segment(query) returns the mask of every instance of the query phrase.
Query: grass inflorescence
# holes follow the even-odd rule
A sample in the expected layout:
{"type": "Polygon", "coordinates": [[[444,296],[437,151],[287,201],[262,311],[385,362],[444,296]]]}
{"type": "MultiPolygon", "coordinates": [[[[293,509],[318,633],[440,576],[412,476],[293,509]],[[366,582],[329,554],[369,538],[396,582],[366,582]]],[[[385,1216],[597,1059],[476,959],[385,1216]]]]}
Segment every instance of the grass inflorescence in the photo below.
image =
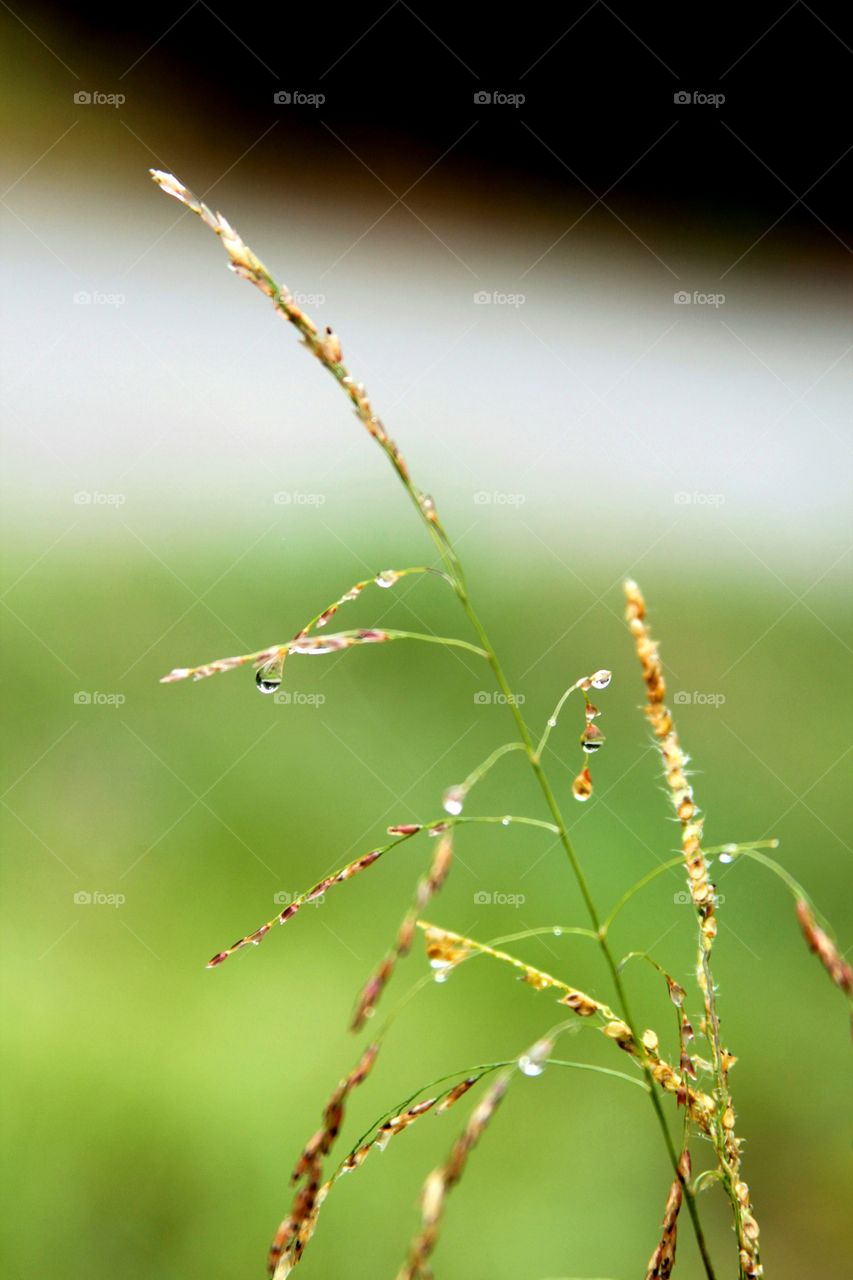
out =
{"type": "Polygon", "coordinates": [[[352,586],[286,640],[247,654],[172,670],[163,680],[201,679],[245,666],[253,667],[260,692],[273,693],[283,681],[285,662],[295,655],[320,656],[357,646],[407,639],[466,649],[488,665],[517,733],[443,793],[441,814],[428,823],[399,822],[388,829],[389,839],[319,881],[272,918],[211,958],[213,968],[296,916],[300,907],[364,871],[399,846],[423,836],[436,838],[430,866],[420,879],[390,947],[357,996],[352,1027],[360,1033],[378,1007],[399,966],[421,933],[429,969],[440,981],[452,969],[475,960],[495,962],[535,991],[551,993],[563,1016],[512,1059],[475,1066],[432,1081],[379,1117],[335,1167],[328,1167],[350,1095],[373,1069],[395,1010],[327,1100],[320,1126],[295,1161],[293,1202],[276,1233],[268,1257],[269,1276],[282,1280],[298,1265],[315,1230],[322,1205],[338,1179],[426,1116],[442,1116],[487,1080],[447,1157],[424,1181],[420,1220],[399,1272],[399,1280],[427,1280],[449,1192],[458,1184],[474,1149],[503,1107],[511,1084],[553,1066],[592,1071],[645,1092],[672,1167],[661,1232],[646,1269],[646,1280],[669,1277],[675,1267],[679,1213],[685,1207],[707,1280],[717,1275],[702,1223],[698,1197],[707,1188],[719,1186],[730,1202],[735,1244],[725,1275],[737,1268],[738,1280],[761,1280],[759,1227],[743,1169],[743,1150],[729,1078],[736,1059],[722,1041],[712,958],[717,929],[717,899],[712,876],[712,854],[726,862],[748,857],[780,877],[794,896],[800,929],[834,984],[853,998],[853,973],[804,888],[767,851],[778,843],[769,839],[703,848],[703,820],[689,779],[688,760],[665,700],[666,688],[658,648],[647,625],[645,600],[636,582],[625,583],[626,616],[646,688],[646,716],[661,756],[666,787],[681,831],[681,852],[627,889],[606,915],[596,904],[543,760],[545,746],[572,694],[581,695],[579,770],[566,794],[582,803],[594,795],[592,759],[605,741],[593,696],[609,687],[612,673],[603,669],[576,680],[563,691],[538,737],[531,731],[509,686],[500,659],[473,604],[462,564],[430,495],[418,488],[400,451],[375,412],[364,386],[349,373],[338,334],[313,322],[220,213],[214,213],[173,175],[152,169],[151,175],[163,190],[198,215],[223,243],[232,271],[254,284],[299,334],[304,345],[344,390],[359,421],[387,458],[432,543],[436,564],[385,570],[352,586]],[[454,843],[471,823],[502,827],[519,823],[557,836],[585,909],[586,921],[558,927],[585,938],[597,948],[614,992],[608,1004],[562,978],[532,966],[503,948],[506,943],[556,930],[551,925],[483,942],[423,918],[452,869],[454,843]],[[681,864],[696,918],[698,959],[689,986],[666,973],[652,956],[634,951],[618,963],[609,941],[610,926],[628,902],[657,877],[681,864]],[[438,574],[454,593],[471,638],[375,628],[324,631],[339,609],[372,586],[391,588],[404,576],[438,574]],[[539,788],[547,815],[510,814],[495,816],[463,813],[476,786],[505,755],[522,752],[539,788]],[[638,957],[650,962],[664,979],[677,1030],[677,1058],[669,1061],[658,1032],[635,1022],[623,976],[628,961],[638,957]],[[595,1028],[623,1059],[627,1071],[554,1057],[556,1042],[579,1021],[595,1028]],[[702,1013],[695,1029],[687,1011],[692,990],[702,1013]],[[694,1174],[694,1154],[708,1157],[694,1174]]]}

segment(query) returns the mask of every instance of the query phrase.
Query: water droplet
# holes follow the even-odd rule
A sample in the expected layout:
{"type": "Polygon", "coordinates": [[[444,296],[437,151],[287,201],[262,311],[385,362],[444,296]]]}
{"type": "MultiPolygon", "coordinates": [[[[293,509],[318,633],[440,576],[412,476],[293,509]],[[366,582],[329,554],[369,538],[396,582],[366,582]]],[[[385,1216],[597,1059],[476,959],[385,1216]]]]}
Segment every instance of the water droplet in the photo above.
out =
{"type": "Polygon", "coordinates": [[[603,669],[594,673],[590,679],[590,683],[594,688],[603,689],[609,685],[612,679],[612,672],[603,669]]]}
{"type": "Polygon", "coordinates": [[[507,815],[501,819],[501,825],[505,827],[510,825],[511,821],[512,821],[511,816],[507,815]]]}
{"type": "Polygon", "coordinates": [[[449,975],[449,967],[444,967],[436,970],[433,976],[436,983],[442,984],[446,982],[449,975]]]}
{"type": "Polygon", "coordinates": [[[400,575],[394,570],[385,570],[377,574],[374,580],[375,584],[381,588],[391,588],[399,579],[400,575]]]}
{"type": "Polygon", "coordinates": [[[442,799],[442,806],[447,813],[456,816],[462,813],[466,796],[464,789],[458,785],[454,785],[446,790],[442,799]]]}
{"type": "Polygon", "coordinates": [[[279,688],[282,680],[283,656],[280,656],[261,666],[256,673],[256,684],[259,691],[264,694],[271,694],[276,692],[279,688]]]}
{"type": "Polygon", "coordinates": [[[599,709],[589,702],[585,703],[585,716],[587,721],[591,721],[601,714],[599,709]]]}
{"type": "Polygon", "coordinates": [[[727,864],[733,862],[736,852],[736,848],[733,846],[729,846],[719,855],[719,862],[727,864]]]}
{"type": "Polygon", "coordinates": [[[581,772],[574,780],[572,786],[573,797],[580,802],[586,802],[590,797],[593,790],[593,783],[588,769],[584,768],[581,772]]]}
{"type": "Polygon", "coordinates": [[[544,1073],[544,1064],[525,1053],[519,1060],[518,1065],[523,1074],[530,1077],[535,1077],[544,1073]]]}
{"type": "Polygon", "coordinates": [[[553,934],[556,938],[562,936],[562,929],[556,926],[553,930],[553,934]]]}
{"type": "Polygon", "coordinates": [[[556,727],[557,722],[557,718],[552,716],[548,719],[547,723],[550,728],[556,727]]]}
{"type": "Polygon", "coordinates": [[[601,730],[593,723],[589,723],[581,735],[580,741],[583,751],[588,754],[592,754],[600,749],[604,742],[605,738],[601,730]]]}

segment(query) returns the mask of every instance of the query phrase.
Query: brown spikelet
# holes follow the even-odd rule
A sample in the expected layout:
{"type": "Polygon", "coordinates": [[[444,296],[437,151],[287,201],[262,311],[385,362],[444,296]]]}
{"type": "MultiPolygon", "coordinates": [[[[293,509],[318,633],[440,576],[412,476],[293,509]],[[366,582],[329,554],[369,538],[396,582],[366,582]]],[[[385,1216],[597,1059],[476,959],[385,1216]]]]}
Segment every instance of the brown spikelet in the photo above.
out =
{"type": "Polygon", "coordinates": [[[232,955],[250,945],[259,945],[275,925],[287,923],[305,904],[317,901],[329,888],[344,882],[371,866],[385,853],[404,840],[417,833],[418,828],[402,830],[399,838],[388,844],[362,855],[339,870],[321,879],[309,890],[295,898],[284,907],[280,913],[251,933],[239,939],[229,947],[213,956],[208,963],[207,968],[218,967],[232,955]]]}
{"type": "MultiPolygon", "coordinates": [[[[735,1134],[733,1109],[727,1081],[727,1066],[732,1056],[722,1047],[710,958],[717,927],[715,916],[715,893],[701,844],[703,825],[687,775],[688,759],[682,747],[670,712],[665,703],[666,687],[659,651],[646,622],[646,603],[638,585],[630,580],[625,583],[626,617],[640,663],[647,694],[646,715],[657,740],[672,803],[681,828],[681,843],[689,891],[699,921],[699,953],[697,977],[705,1009],[704,1029],[711,1051],[716,1090],[707,1131],[714,1144],[725,1189],[731,1202],[741,1258],[743,1274],[751,1279],[764,1274],[759,1260],[758,1227],[749,1201],[742,1203],[736,1189],[747,1185],[741,1180],[741,1143],[735,1134]]],[[[681,1072],[676,1093],[679,1102],[689,1102],[691,1095],[686,1079],[696,1071],[685,1047],[686,1037],[682,1021],[681,1072]]]]}
{"type": "Polygon", "coordinates": [[[388,952],[362,989],[357,999],[352,1021],[352,1030],[359,1031],[372,1014],[399,961],[407,955],[411,948],[418,914],[441,888],[450,872],[453,853],[453,832],[451,827],[441,835],[428,873],[419,882],[416,892],[414,905],[406,914],[401,922],[393,948],[388,952]]]}
{"type": "Polygon", "coordinates": [[[674,1180],[671,1186],[665,1210],[662,1237],[648,1264],[645,1280],[669,1280],[675,1265],[677,1234],[677,1220],[682,1201],[682,1178],[685,1182],[690,1177],[691,1169],[690,1157],[686,1149],[679,1160],[679,1170],[681,1177],[674,1180]]]}
{"type": "Polygon", "coordinates": [[[707,863],[701,848],[702,823],[687,776],[687,757],[683,750],[670,713],[664,702],[666,687],[658,648],[647,626],[645,601],[636,583],[628,580],[625,584],[626,616],[640,662],[647,693],[646,715],[659,744],[667,782],[675,811],[682,828],[682,847],[691,898],[701,918],[704,939],[709,947],[716,930],[715,924],[711,924],[714,913],[714,891],[709,879],[707,863]]]}
{"type": "MultiPolygon", "coordinates": [[[[297,329],[307,347],[328,370],[348,395],[358,418],[383,450],[407,488],[411,488],[408,468],[396,444],[391,440],[373,409],[364,386],[351,376],[343,363],[340,341],[332,331],[320,332],[318,327],[297,304],[287,287],[276,282],[267,269],[220,213],[214,213],[171,173],[151,169],[151,177],[163,190],[197,214],[220,238],[229,257],[229,266],[238,275],[247,279],[272,301],[275,309],[297,329]]],[[[425,495],[417,495],[425,516],[442,533],[442,541],[447,543],[431,500],[425,495]]]]}
{"type": "Polygon", "coordinates": [[[340,1083],[326,1103],[321,1126],[305,1145],[296,1163],[291,1180],[295,1184],[301,1183],[295,1195],[289,1216],[281,1223],[271,1245],[268,1257],[268,1272],[278,1280],[283,1280],[298,1263],[314,1230],[320,1207],[332,1182],[321,1184],[323,1159],[330,1151],[339,1133],[348,1095],[366,1079],[373,1067],[380,1045],[374,1042],[366,1048],[355,1067],[340,1083]]]}
{"type": "Polygon", "coordinates": [[[478,1081],[482,1077],[478,1076],[469,1076],[464,1079],[447,1092],[445,1096],[436,1108],[436,1114],[441,1114],[456,1104],[478,1081]]]}
{"type": "Polygon", "coordinates": [[[580,802],[584,802],[589,799],[593,792],[593,785],[591,775],[588,767],[584,766],[580,773],[573,779],[572,790],[574,798],[580,802]]]}
{"type": "Polygon", "coordinates": [[[421,1200],[421,1230],[412,1241],[407,1260],[399,1271],[397,1280],[426,1280],[430,1275],[428,1263],[437,1242],[443,1208],[447,1194],[459,1181],[464,1171],[468,1157],[501,1103],[510,1081],[510,1076],[507,1072],[496,1080],[471,1115],[463,1132],[454,1144],[446,1162],[431,1173],[424,1183],[421,1200]]]}
{"type": "Polygon", "coordinates": [[[799,898],[796,905],[797,916],[809,949],[816,954],[834,984],[849,996],[853,998],[853,969],[839,952],[834,942],[817,923],[807,903],[799,898]]]}

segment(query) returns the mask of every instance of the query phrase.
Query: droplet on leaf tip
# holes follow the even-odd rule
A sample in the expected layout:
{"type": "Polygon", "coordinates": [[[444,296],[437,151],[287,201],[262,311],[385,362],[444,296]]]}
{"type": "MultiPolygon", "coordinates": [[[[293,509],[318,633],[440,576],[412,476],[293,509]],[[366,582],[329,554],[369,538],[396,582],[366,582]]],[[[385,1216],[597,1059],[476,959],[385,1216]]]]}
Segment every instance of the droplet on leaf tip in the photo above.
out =
{"type": "Polygon", "coordinates": [[[259,691],[263,694],[271,694],[277,691],[282,682],[283,657],[277,657],[258,668],[256,675],[256,684],[259,691]]]}
{"type": "Polygon", "coordinates": [[[461,814],[464,806],[465,798],[465,791],[461,786],[456,785],[447,789],[444,794],[442,800],[442,806],[447,813],[454,816],[461,814]]]}

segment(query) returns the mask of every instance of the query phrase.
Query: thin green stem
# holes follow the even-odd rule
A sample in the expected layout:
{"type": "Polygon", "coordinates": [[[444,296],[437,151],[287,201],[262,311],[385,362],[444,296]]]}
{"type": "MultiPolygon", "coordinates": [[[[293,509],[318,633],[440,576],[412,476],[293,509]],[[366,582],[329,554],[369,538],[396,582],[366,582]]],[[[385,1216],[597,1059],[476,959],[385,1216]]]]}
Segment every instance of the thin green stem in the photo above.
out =
{"type": "Polygon", "coordinates": [[[471,772],[461,785],[461,790],[466,794],[487,774],[499,759],[509,752],[526,749],[521,742],[513,741],[496,748],[486,759],[471,772]]]}
{"type": "Polygon", "coordinates": [[[488,945],[494,947],[507,943],[544,935],[559,936],[571,935],[584,937],[599,942],[598,935],[591,930],[576,926],[544,926],[525,930],[495,938],[489,940],[488,945]]]}
{"type": "Polygon", "coordinates": [[[571,694],[580,688],[584,680],[581,678],[565,690],[548,719],[543,733],[535,752],[537,758],[541,758],[551,732],[556,726],[563,706],[571,694]]]}
{"type": "MultiPolygon", "coordinates": [[[[638,892],[662,874],[677,867],[682,867],[684,862],[683,853],[659,865],[636,882],[619,900],[602,925],[602,932],[607,933],[615,918],[633,897],[638,892]]],[[[732,858],[743,853],[751,856],[751,851],[762,848],[778,848],[778,840],[754,841],[747,844],[728,844],[711,847],[705,850],[706,854],[724,854],[732,858]]],[[[756,859],[763,862],[789,882],[799,889],[796,881],[791,877],[771,859],[764,858],[758,855],[756,859]]]]}
{"type": "Polygon", "coordinates": [[[606,934],[616,917],[627,904],[635,894],[663,873],[676,867],[683,866],[683,855],[679,855],[655,868],[634,884],[619,900],[601,926],[602,932],[606,934]]]}

